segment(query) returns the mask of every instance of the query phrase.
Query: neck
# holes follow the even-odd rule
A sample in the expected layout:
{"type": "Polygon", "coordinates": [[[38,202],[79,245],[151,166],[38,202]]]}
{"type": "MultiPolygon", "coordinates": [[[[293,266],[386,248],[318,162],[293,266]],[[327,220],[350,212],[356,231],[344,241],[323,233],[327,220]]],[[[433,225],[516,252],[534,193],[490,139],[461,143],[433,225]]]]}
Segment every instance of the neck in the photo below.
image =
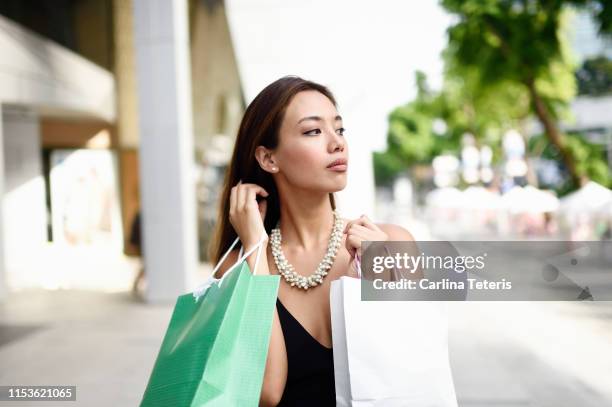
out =
{"type": "Polygon", "coordinates": [[[281,194],[280,219],[280,226],[282,237],[283,245],[302,249],[308,251],[328,244],[334,221],[333,211],[328,193],[313,194],[311,191],[297,192],[292,191],[291,194],[281,194]],[[290,198],[283,199],[283,196],[290,198]]]}

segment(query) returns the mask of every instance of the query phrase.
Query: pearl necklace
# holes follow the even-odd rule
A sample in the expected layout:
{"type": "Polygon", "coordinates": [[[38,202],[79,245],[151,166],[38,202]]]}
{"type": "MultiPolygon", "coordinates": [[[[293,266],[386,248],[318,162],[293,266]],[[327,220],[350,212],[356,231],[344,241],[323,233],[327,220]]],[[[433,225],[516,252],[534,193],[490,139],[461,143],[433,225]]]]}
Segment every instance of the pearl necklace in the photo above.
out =
{"type": "Polygon", "coordinates": [[[276,228],[272,229],[270,242],[273,257],[276,265],[280,273],[289,284],[307,290],[312,287],[322,284],[323,278],[327,275],[329,270],[334,262],[337,252],[341,242],[344,222],[340,217],[336,209],[334,212],[334,224],[328,245],[326,254],[314,273],[307,277],[297,274],[292,265],[288,262],[283,253],[281,247],[281,242],[280,221],[277,223],[276,228]]]}

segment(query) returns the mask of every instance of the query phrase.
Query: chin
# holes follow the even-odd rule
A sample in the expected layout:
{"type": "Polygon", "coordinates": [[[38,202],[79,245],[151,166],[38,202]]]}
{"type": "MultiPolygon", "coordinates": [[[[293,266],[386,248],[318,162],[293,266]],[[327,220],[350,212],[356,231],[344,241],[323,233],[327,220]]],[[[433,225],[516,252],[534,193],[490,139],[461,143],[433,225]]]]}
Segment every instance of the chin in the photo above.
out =
{"type": "Polygon", "coordinates": [[[331,187],[329,192],[333,193],[338,192],[345,189],[347,184],[346,177],[342,182],[338,182],[337,184],[332,187],[331,187]]]}

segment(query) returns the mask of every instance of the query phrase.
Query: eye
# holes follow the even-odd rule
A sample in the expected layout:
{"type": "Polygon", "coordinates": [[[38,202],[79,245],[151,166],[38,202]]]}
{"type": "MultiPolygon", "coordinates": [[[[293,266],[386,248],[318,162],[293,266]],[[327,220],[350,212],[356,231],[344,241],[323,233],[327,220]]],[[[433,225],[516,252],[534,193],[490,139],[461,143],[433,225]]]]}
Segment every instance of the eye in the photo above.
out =
{"type": "Polygon", "coordinates": [[[316,135],[321,133],[321,130],[317,128],[318,129],[315,129],[308,131],[302,134],[309,135],[316,135]],[[317,133],[314,133],[315,132],[317,133]]]}
{"type": "Polygon", "coordinates": [[[345,129],[346,128],[342,127],[336,130],[339,134],[343,136],[345,131],[345,129]]]}

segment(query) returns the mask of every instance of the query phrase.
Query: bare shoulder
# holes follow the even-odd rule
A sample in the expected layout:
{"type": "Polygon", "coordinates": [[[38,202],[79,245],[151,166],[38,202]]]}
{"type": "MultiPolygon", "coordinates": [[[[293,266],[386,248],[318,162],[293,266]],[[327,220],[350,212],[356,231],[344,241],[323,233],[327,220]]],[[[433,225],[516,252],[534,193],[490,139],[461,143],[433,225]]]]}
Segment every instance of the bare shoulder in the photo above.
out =
{"type": "Polygon", "coordinates": [[[231,266],[235,264],[239,257],[239,249],[235,249],[230,252],[223,262],[219,267],[215,274],[215,278],[221,278],[224,274],[231,266]]]}
{"type": "Polygon", "coordinates": [[[415,240],[412,234],[408,230],[401,226],[389,223],[375,223],[379,228],[389,236],[389,240],[396,241],[413,241],[415,240]]]}

